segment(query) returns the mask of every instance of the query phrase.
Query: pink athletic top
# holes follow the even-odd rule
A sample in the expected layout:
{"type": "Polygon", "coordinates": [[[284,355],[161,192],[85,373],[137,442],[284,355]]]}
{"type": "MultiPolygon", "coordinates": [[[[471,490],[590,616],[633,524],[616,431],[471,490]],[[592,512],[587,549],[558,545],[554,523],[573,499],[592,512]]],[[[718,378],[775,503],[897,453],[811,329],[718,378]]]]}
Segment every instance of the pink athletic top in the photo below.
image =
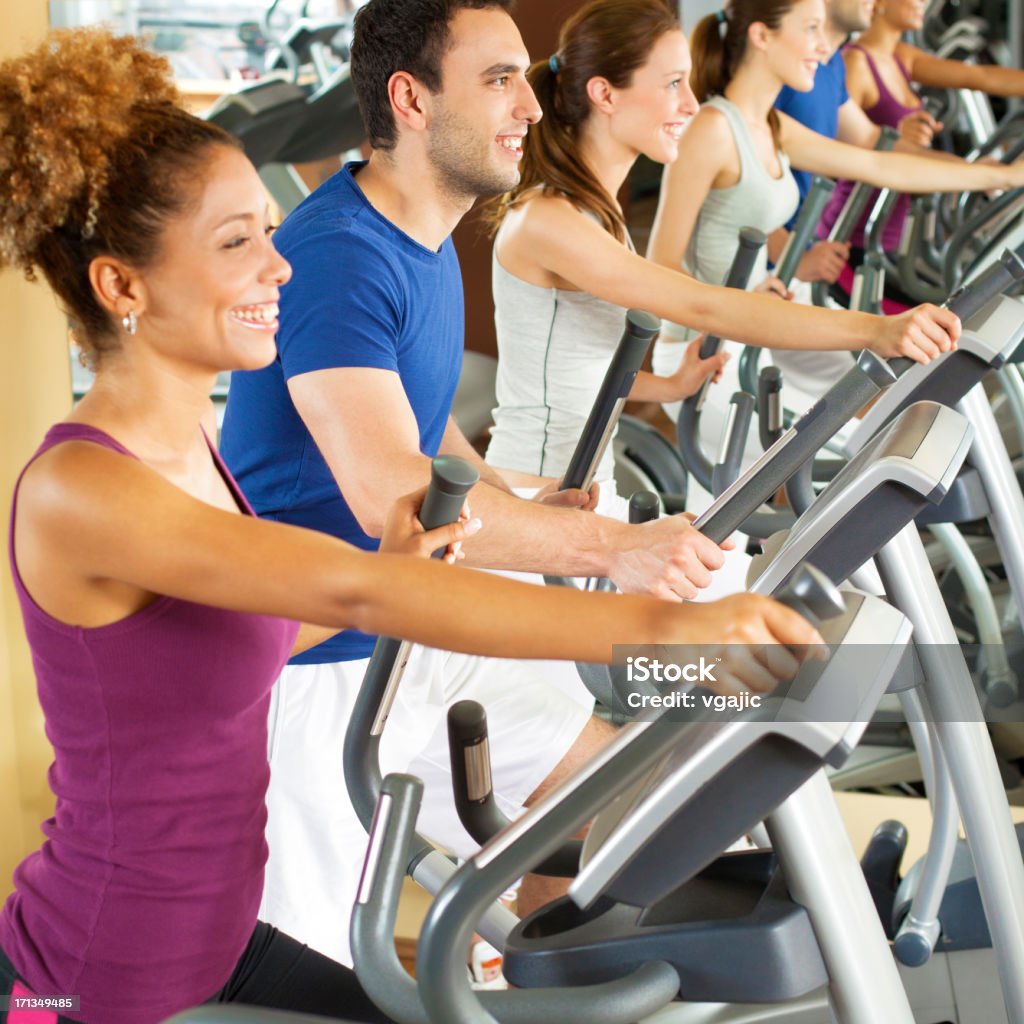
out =
{"type": "MultiPolygon", "coordinates": [[[[66,1015],[93,1024],[152,1024],[212,996],[226,983],[254,928],[265,866],[265,793],[268,782],[266,726],[270,688],[290,653],[299,626],[292,621],[219,609],[165,596],[119,622],[90,629],[58,622],[36,605],[20,578],[14,555],[15,508],[12,504],[9,554],[50,741],[56,753],[48,779],[56,798],[55,816],[41,825],[47,839],[14,873],[15,890],[0,913],[0,945],[33,991],[42,995],[80,995],[80,1012],[66,1015]]],[[[132,458],[131,453],[103,431],[81,424],[61,423],[51,429],[33,458],[65,440],[91,441],[132,458]]],[[[212,446],[217,466],[245,515],[253,512],[212,446]]]]}
{"type": "MultiPolygon", "coordinates": [[[[864,111],[872,122],[880,126],[897,128],[902,119],[922,108],[920,101],[913,106],[906,106],[891,93],[881,76],[873,59],[867,51],[854,43],[846,47],[856,49],[864,54],[878,90],[878,101],[864,111]]],[[[898,248],[910,203],[909,197],[903,195],[897,202],[883,231],[883,248],[887,251],[894,251],[898,248]]],[[[822,216],[820,235],[825,237],[839,216],[856,182],[839,180],[822,216]]],[[[864,228],[873,205],[872,201],[858,223],[850,242],[856,248],[865,248],[864,228]]],[[[910,75],[897,56],[896,63],[909,86],[911,82],[910,75]]]]}

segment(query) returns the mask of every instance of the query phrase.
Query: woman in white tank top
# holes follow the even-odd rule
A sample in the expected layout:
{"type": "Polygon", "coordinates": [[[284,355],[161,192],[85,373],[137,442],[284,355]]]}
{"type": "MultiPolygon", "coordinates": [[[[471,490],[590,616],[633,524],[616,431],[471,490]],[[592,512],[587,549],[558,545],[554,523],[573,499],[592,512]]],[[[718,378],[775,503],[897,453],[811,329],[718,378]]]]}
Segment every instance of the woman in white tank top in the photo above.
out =
{"type": "MultiPolygon", "coordinates": [[[[690,58],[685,36],[660,0],[593,0],[564,24],[557,53],[527,72],[545,116],[525,137],[520,186],[497,202],[494,274],[499,340],[499,401],[496,437],[487,458],[514,486],[537,487],[561,477],[621,331],[623,309],[638,306],[666,319],[753,344],[855,350],[868,347],[887,357],[900,353],[925,362],[948,348],[960,329],[954,317],[934,307],[921,307],[896,319],[789,305],[767,295],[727,292],[643,259],[631,250],[616,195],[641,152],[661,164],[674,161],[685,125],[698,109],[688,84],[690,58]]],[[[640,376],[630,397],[651,401],[675,401],[693,391],[718,362],[700,363],[693,351],[679,373],[640,376]]]]}

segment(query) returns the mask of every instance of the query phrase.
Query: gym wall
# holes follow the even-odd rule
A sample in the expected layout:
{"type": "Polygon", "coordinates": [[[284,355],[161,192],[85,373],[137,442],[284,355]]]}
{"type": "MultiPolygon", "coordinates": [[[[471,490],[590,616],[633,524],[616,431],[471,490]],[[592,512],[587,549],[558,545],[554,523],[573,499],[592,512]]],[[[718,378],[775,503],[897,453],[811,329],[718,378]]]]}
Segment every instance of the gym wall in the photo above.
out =
{"type": "MultiPolygon", "coordinates": [[[[3,354],[3,371],[0,375],[0,403],[3,444],[0,448],[0,507],[6,539],[11,494],[19,471],[49,426],[66,415],[72,400],[65,324],[48,289],[42,284],[28,285],[17,272],[0,270],[0,350],[3,354]]],[[[20,859],[41,843],[40,822],[51,815],[53,798],[47,786],[46,770],[52,759],[52,750],[45,739],[30,660],[7,563],[5,543],[0,583],[0,901],[10,892],[12,870],[20,859]]],[[[5,6],[6,29],[0,36],[0,58],[11,57],[35,44],[47,31],[46,3],[14,3],[5,6]]]]}

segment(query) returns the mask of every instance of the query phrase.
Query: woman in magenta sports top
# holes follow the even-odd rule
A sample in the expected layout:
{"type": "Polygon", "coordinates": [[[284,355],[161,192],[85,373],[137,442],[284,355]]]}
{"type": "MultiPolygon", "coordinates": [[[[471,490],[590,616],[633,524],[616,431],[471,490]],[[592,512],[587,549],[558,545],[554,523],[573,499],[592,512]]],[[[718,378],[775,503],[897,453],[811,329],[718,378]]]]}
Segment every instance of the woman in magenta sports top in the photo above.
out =
{"type": "MultiPolygon", "coordinates": [[[[9,556],[55,758],[48,777],[57,799],[42,848],[22,862],[0,916],[0,996],[76,996],[80,1004],[55,1013],[10,1011],[8,1024],[154,1024],[193,1004],[209,1001],[257,1004],[356,1020],[383,1020],[348,970],[255,920],[263,879],[268,701],[271,686],[288,656],[347,626],[474,654],[608,661],[612,642],[812,644],[818,636],[803,619],[769,600],[748,595],[689,607],[656,600],[534,587],[399,554],[367,554],[322,533],[257,520],[217,455],[209,393],[219,370],[259,368],[274,358],[278,294],[291,272],[270,241],[266,198],[255,171],[230,135],[180,109],[167,65],[136,41],[95,30],[55,33],[30,55],[0,63],[0,264],[45,277],[72,321],[75,337],[97,373],[94,387],[64,421],[52,428],[20,477],[12,504],[9,556]]],[[[422,554],[472,535],[479,523],[422,533],[415,520],[421,494],[400,500],[385,531],[384,550],[422,554]]]]}
{"type": "MultiPolygon", "coordinates": [[[[945,88],[967,88],[1002,96],[1024,96],[1024,71],[996,66],[977,65],[935,57],[903,41],[904,33],[922,28],[925,5],[924,0],[885,0],[876,4],[870,28],[843,49],[850,98],[861,107],[874,123],[899,129],[904,137],[924,147],[929,145],[939,124],[925,111],[913,84],[945,88]]],[[[905,196],[898,201],[883,232],[883,247],[890,252],[898,247],[911,200],[905,196]]],[[[836,220],[854,184],[841,179],[822,217],[822,232],[827,232],[836,220]]],[[[850,267],[860,264],[864,247],[863,229],[869,214],[864,213],[852,239],[850,267]]],[[[897,302],[888,306],[891,313],[915,302],[887,284],[887,294],[897,302]]],[[[848,292],[854,276],[848,267],[838,284],[848,292]]]]}

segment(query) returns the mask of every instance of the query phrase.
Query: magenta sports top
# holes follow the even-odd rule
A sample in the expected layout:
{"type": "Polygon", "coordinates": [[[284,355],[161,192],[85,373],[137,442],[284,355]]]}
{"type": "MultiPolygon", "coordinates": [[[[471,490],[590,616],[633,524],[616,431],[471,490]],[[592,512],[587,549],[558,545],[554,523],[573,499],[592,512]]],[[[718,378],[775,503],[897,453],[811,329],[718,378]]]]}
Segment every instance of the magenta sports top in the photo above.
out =
{"type": "MultiPolygon", "coordinates": [[[[15,870],[14,891],[0,913],[0,945],[35,994],[81,996],[80,1011],[66,1016],[95,1024],[149,1024],[209,998],[226,983],[255,927],[266,856],[267,718],[270,689],[290,653],[299,625],[289,620],[224,610],[164,596],[124,619],[92,629],[68,625],[43,612],[23,586],[14,556],[15,507],[12,503],[9,553],[49,737],[56,755],[48,779],[56,798],[55,815],[41,826],[47,840],[15,870]]],[[[91,441],[131,458],[135,457],[106,433],[83,424],[63,423],[52,427],[33,458],[64,441],[91,441]]],[[[215,462],[244,514],[254,514],[212,446],[215,462]]]]}
{"type": "MultiPolygon", "coordinates": [[[[879,73],[874,60],[866,50],[854,43],[849,43],[846,48],[856,49],[864,54],[879,94],[877,102],[869,108],[865,108],[865,112],[872,122],[880,126],[896,128],[905,117],[922,109],[920,100],[913,106],[906,106],[892,94],[879,73]]],[[[895,205],[882,235],[882,245],[887,252],[895,252],[898,248],[910,205],[910,198],[902,195],[895,205]]],[[[820,237],[825,237],[839,216],[848,197],[856,183],[840,179],[824,211],[819,231],[820,237]]],[[[865,248],[864,230],[874,203],[872,199],[858,223],[851,239],[853,247],[865,248]]],[[[895,56],[896,63],[907,84],[911,87],[911,78],[903,63],[895,56]]]]}

